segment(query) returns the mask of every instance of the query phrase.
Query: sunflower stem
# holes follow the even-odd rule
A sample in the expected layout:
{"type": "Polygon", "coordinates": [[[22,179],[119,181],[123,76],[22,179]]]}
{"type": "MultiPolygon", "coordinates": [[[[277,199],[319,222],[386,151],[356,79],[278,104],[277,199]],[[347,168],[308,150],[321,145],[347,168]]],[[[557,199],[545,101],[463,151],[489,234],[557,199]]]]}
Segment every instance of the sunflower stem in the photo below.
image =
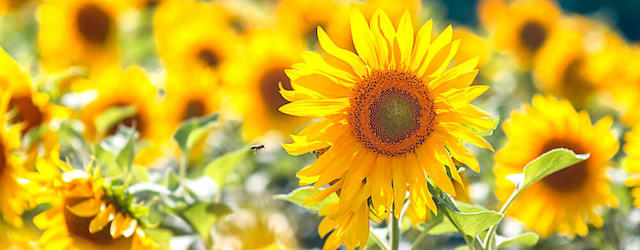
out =
{"type": "Polygon", "coordinates": [[[390,249],[393,250],[397,250],[399,249],[400,235],[399,223],[398,219],[394,216],[395,212],[395,206],[392,206],[390,214],[392,218],[391,222],[389,229],[391,246],[390,249]]]}
{"type": "MultiPolygon", "coordinates": [[[[493,248],[493,242],[495,238],[495,234],[498,226],[502,220],[500,220],[500,221],[489,228],[489,230],[484,241],[484,247],[482,247],[486,250],[493,248]]],[[[500,214],[504,216],[506,212],[506,211],[517,197],[519,193],[518,189],[516,188],[509,198],[501,208],[499,212],[500,214]]]]}

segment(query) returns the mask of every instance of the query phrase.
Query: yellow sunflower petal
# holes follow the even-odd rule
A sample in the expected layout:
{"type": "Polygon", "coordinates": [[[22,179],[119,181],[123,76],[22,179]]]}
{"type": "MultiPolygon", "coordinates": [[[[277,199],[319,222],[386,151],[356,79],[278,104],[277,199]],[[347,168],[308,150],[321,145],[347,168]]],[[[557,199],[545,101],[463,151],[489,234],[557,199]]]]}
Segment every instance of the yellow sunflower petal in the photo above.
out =
{"type": "Polygon", "coordinates": [[[97,232],[101,230],[110,222],[115,219],[115,209],[113,205],[112,204],[108,204],[105,209],[101,210],[91,221],[89,227],[89,233],[93,233],[97,232]]]}
{"type": "Polygon", "coordinates": [[[291,103],[286,104],[279,108],[280,111],[286,114],[309,117],[321,117],[341,112],[349,106],[349,98],[338,98],[336,99],[310,99],[302,100],[291,103]]]}

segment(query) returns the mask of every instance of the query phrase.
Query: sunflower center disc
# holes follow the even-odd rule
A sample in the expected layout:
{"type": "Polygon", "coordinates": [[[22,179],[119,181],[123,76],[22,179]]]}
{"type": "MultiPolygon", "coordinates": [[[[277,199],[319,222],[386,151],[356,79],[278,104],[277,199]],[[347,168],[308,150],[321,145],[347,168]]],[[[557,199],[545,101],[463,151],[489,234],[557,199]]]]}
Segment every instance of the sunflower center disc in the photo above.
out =
{"type": "Polygon", "coordinates": [[[216,67],[219,63],[219,58],[216,53],[215,53],[211,50],[206,48],[199,51],[197,56],[199,61],[201,62],[208,67],[216,67]]]}
{"type": "Polygon", "coordinates": [[[421,79],[409,73],[390,70],[391,71],[374,71],[354,86],[354,96],[350,98],[351,109],[348,114],[354,136],[367,148],[379,154],[390,156],[400,156],[413,151],[427,140],[433,129],[435,118],[435,109],[434,104],[428,93],[428,90],[421,79]]]}
{"type": "Polygon", "coordinates": [[[44,114],[40,110],[33,102],[30,96],[24,96],[20,97],[16,97],[11,99],[9,103],[9,109],[16,108],[18,112],[15,118],[10,122],[15,123],[24,122],[24,126],[21,131],[23,135],[32,128],[39,126],[43,122],[44,118],[44,114]]]}
{"type": "Polygon", "coordinates": [[[194,117],[199,117],[205,115],[205,110],[206,110],[205,106],[203,102],[199,100],[192,100],[187,103],[183,117],[183,121],[194,117]]]}
{"type": "Polygon", "coordinates": [[[68,197],[65,198],[64,213],[65,222],[69,232],[71,234],[74,236],[83,238],[99,244],[103,244],[110,243],[113,239],[110,234],[110,230],[111,222],[110,222],[101,230],[97,232],[93,233],[89,233],[89,226],[91,221],[94,217],[81,217],[72,213],[67,207],[72,206],[86,200],[88,198],[82,198],[68,197]]]}
{"type": "Polygon", "coordinates": [[[259,79],[259,83],[260,93],[265,104],[267,109],[274,112],[274,113],[281,114],[277,109],[288,102],[280,95],[279,90],[278,83],[280,82],[284,89],[290,90],[292,89],[289,78],[287,76],[284,71],[284,68],[275,68],[265,72],[259,79]]]}
{"type": "MultiPolygon", "coordinates": [[[[543,178],[542,182],[556,191],[564,191],[579,190],[587,180],[588,176],[588,165],[589,159],[578,163],[543,178]]],[[[570,142],[563,140],[554,139],[546,143],[541,150],[541,154],[556,148],[566,148],[571,150],[578,154],[588,153],[575,143],[570,142]]]]}
{"type": "Polygon", "coordinates": [[[370,111],[370,118],[371,126],[374,130],[377,137],[381,140],[388,143],[396,143],[405,139],[416,131],[419,125],[417,119],[420,115],[420,109],[417,99],[404,91],[393,88],[391,88],[382,92],[378,99],[369,107],[370,111]]]}
{"type": "Polygon", "coordinates": [[[531,21],[524,24],[520,32],[520,37],[521,43],[532,51],[535,51],[542,46],[546,38],[546,31],[544,27],[538,22],[535,21],[531,21]]]}
{"type": "Polygon", "coordinates": [[[112,24],[112,20],[108,13],[101,7],[94,4],[86,4],[79,8],[76,17],[76,22],[78,30],[82,37],[89,42],[96,44],[103,44],[107,41],[112,24]]]}

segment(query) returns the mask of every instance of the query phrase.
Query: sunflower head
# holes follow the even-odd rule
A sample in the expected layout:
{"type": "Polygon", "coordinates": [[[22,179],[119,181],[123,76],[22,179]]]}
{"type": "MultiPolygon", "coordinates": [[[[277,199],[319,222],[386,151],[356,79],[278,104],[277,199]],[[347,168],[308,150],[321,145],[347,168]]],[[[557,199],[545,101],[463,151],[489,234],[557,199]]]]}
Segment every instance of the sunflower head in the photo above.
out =
{"type": "Polygon", "coordinates": [[[590,153],[588,159],[546,177],[539,182],[527,188],[513,204],[508,213],[521,221],[529,228],[537,231],[542,237],[556,232],[566,235],[586,235],[588,230],[587,222],[600,227],[603,221],[594,211],[594,207],[606,205],[615,206],[618,202],[611,192],[605,172],[610,160],[617,152],[619,145],[610,129],[613,120],[607,117],[592,125],[589,115],[585,111],[577,112],[567,100],[559,100],[553,97],[534,96],[531,106],[525,105],[521,110],[512,112],[510,119],[504,122],[503,129],[509,140],[503,148],[496,153],[496,165],[495,171],[497,189],[496,193],[499,199],[506,200],[515,187],[505,176],[522,172],[525,165],[542,154],[554,148],[566,148],[581,154],[590,153]]]}
{"type": "Polygon", "coordinates": [[[561,11],[559,7],[556,3],[550,0],[517,0],[505,6],[494,1],[483,1],[481,10],[489,13],[480,13],[480,17],[493,17],[483,21],[495,40],[496,49],[508,52],[515,55],[520,66],[524,68],[530,67],[533,59],[540,48],[546,43],[549,36],[561,15],[561,11]]]}
{"type": "Polygon", "coordinates": [[[59,159],[57,151],[52,151],[50,158],[39,158],[37,165],[38,172],[31,175],[30,180],[38,184],[39,188],[35,196],[38,203],[48,203],[53,207],[34,217],[34,224],[44,232],[38,243],[46,249],[107,249],[111,248],[126,249],[148,249],[153,247],[151,240],[144,232],[139,222],[131,211],[131,206],[124,204],[122,200],[113,195],[112,187],[106,183],[104,179],[96,177],[88,172],[74,169],[59,159]]]}
{"type": "Polygon", "coordinates": [[[40,24],[40,32],[38,36],[38,41],[42,58],[42,64],[47,71],[60,71],[72,65],[86,66],[90,68],[103,66],[117,61],[119,57],[117,42],[117,17],[124,7],[121,1],[75,0],[58,0],[54,1],[47,1],[40,5],[37,13],[40,24]]]}
{"type": "Polygon", "coordinates": [[[326,216],[319,228],[322,237],[333,230],[325,245],[325,249],[338,248],[343,242],[348,249],[365,245],[368,235],[369,218],[379,221],[388,216],[393,208],[397,208],[393,216],[398,217],[408,190],[409,194],[408,216],[414,221],[424,221],[429,211],[437,212],[426,183],[428,178],[443,190],[455,196],[456,192],[449,175],[458,183],[464,183],[452,159],[458,160],[475,171],[480,170],[477,161],[458,139],[464,140],[484,148],[492,148],[477,132],[493,128],[495,124],[490,115],[469,103],[487,90],[487,86],[470,86],[477,73],[477,57],[449,67],[460,45],[460,40],[452,41],[453,31],[449,25],[439,36],[432,39],[432,21],[427,22],[415,34],[410,15],[406,11],[395,28],[389,17],[381,10],[376,11],[368,23],[360,11],[354,9],[351,13],[351,31],[356,54],[336,46],[321,27],[317,28],[319,43],[326,54],[307,52],[302,53],[303,62],[295,64],[287,72],[291,80],[291,90],[280,88],[281,95],[290,102],[279,108],[281,112],[297,116],[320,118],[293,137],[293,143],[282,145],[288,152],[295,155],[313,151],[324,151],[313,164],[297,173],[301,185],[313,184],[316,189],[330,185],[307,200],[307,204],[319,202],[332,193],[338,193],[339,202],[325,206],[319,214],[326,216]]]}

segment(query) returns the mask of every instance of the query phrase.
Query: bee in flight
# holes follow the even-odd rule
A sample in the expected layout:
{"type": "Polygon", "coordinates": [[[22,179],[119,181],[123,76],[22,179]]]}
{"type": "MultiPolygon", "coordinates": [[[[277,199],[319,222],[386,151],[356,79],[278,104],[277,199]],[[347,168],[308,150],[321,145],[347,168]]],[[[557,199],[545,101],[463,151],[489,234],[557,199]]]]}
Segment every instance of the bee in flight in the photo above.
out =
{"type": "Polygon", "coordinates": [[[259,151],[265,148],[265,145],[261,144],[258,144],[250,146],[250,150],[254,152],[254,153],[259,151]]]}

